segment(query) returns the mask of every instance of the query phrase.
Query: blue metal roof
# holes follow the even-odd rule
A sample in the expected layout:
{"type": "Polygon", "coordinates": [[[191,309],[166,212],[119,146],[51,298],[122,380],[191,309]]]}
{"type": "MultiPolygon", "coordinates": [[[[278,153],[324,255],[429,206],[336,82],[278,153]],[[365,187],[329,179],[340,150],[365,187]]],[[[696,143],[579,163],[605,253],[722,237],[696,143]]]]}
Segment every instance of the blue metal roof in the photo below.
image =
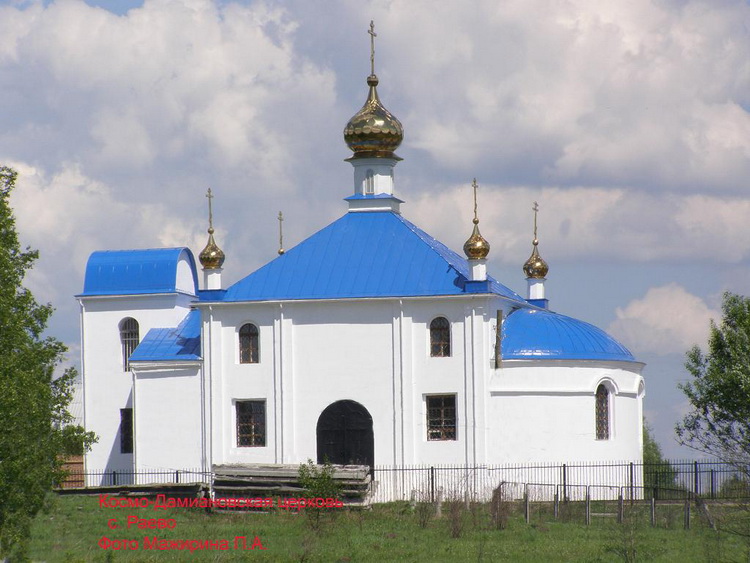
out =
{"type": "Polygon", "coordinates": [[[355,194],[344,199],[345,201],[366,200],[378,200],[383,199],[394,200],[400,203],[404,203],[404,201],[396,197],[391,194],[385,193],[378,194],[355,194]]]}
{"type": "Polygon", "coordinates": [[[200,311],[194,310],[189,312],[180,324],[175,328],[156,328],[149,331],[130,356],[130,361],[169,361],[180,360],[187,361],[200,359],[201,347],[200,339],[201,325],[200,311]]]}
{"type": "MultiPolygon", "coordinates": [[[[350,212],[272,261],[228,288],[224,301],[319,299],[456,295],[466,294],[465,285],[469,275],[467,260],[451,250],[396,213],[382,212],[350,212]]],[[[525,303],[519,295],[490,277],[489,292],[525,303]]]]}
{"type": "Polygon", "coordinates": [[[195,261],[192,253],[187,247],[174,248],[108,251],[97,251],[91,254],[87,264],[82,296],[143,294],[176,292],[177,272],[178,263],[184,252],[191,266],[194,288],[198,287],[195,261]]]}
{"type": "Polygon", "coordinates": [[[502,359],[570,359],[635,361],[631,353],[617,341],[600,329],[588,323],[549,311],[529,309],[519,309],[508,315],[503,324],[502,349],[502,359]]]}

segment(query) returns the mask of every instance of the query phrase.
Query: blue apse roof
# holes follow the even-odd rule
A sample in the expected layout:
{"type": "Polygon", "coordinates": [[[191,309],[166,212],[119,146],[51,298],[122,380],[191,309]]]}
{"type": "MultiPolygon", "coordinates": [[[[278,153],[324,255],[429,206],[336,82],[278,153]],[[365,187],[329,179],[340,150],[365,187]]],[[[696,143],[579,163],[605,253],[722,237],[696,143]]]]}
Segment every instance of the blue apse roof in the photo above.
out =
{"type": "Polygon", "coordinates": [[[502,359],[571,359],[635,361],[631,353],[617,341],[602,330],[586,322],[545,310],[519,309],[508,315],[503,324],[502,349],[502,359]]]}
{"type": "MultiPolygon", "coordinates": [[[[453,295],[463,294],[469,273],[467,260],[463,258],[398,214],[382,212],[350,212],[313,235],[285,253],[228,288],[223,301],[319,299],[453,295]]],[[[526,304],[522,297],[490,277],[488,291],[526,304]]]]}
{"type": "Polygon", "coordinates": [[[137,250],[97,251],[91,254],[87,264],[82,296],[143,294],[158,293],[172,293],[176,291],[177,267],[181,254],[185,252],[191,266],[194,284],[197,289],[197,278],[195,261],[192,253],[187,247],[137,250]]]}
{"type": "Polygon", "coordinates": [[[200,343],[201,321],[200,311],[191,310],[176,328],[156,328],[149,331],[130,356],[130,361],[167,361],[180,360],[187,361],[200,359],[200,343]]]}

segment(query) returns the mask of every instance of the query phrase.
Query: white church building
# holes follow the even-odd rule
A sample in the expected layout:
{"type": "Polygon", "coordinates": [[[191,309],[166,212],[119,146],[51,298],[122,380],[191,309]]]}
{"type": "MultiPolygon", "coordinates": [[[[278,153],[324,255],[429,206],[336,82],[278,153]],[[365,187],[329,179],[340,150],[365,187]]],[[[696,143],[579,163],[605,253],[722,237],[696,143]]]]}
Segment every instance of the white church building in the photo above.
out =
{"type": "Polygon", "coordinates": [[[227,288],[222,283],[223,254],[214,240],[211,219],[207,246],[196,261],[190,248],[96,251],[89,259],[80,296],[85,427],[100,437],[86,457],[86,470],[128,473],[195,468],[209,473],[215,464],[244,463],[294,464],[312,460],[394,467],[441,464],[480,466],[486,464],[642,460],[642,366],[625,347],[593,325],[552,311],[545,296],[547,265],[538,254],[536,232],[531,256],[523,268],[529,288],[525,299],[488,274],[486,263],[490,247],[479,232],[475,203],[474,227],[461,256],[424,232],[402,214],[402,201],[396,197],[393,170],[400,159],[394,152],[403,139],[402,125],[379,101],[376,75],[370,74],[368,100],[343,131],[354,172],[353,189],[345,200],[348,208],[340,218],[227,288]]]}

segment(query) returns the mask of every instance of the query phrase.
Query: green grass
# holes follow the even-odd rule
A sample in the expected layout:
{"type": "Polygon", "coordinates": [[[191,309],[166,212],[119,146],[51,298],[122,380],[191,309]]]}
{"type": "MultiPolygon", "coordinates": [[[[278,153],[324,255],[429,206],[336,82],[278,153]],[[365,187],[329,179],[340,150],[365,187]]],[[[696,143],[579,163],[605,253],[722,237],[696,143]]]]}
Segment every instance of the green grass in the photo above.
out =
{"type": "MultiPolygon", "coordinates": [[[[446,508],[441,518],[432,518],[424,529],[419,526],[418,517],[406,503],[379,505],[368,511],[348,511],[340,509],[334,514],[324,513],[319,530],[312,529],[309,516],[281,511],[259,514],[210,514],[198,509],[174,509],[166,510],[115,508],[99,508],[98,497],[66,496],[55,498],[50,512],[37,516],[32,532],[31,557],[36,561],[319,561],[427,562],[458,561],[626,561],[635,554],[638,561],[735,561],[748,559],[748,543],[741,536],[713,532],[694,509],[690,530],[683,530],[683,505],[658,506],[657,527],[650,527],[648,506],[627,507],[625,522],[619,525],[613,516],[594,516],[590,526],[583,525],[583,503],[571,503],[563,509],[560,519],[554,521],[550,505],[532,505],[531,523],[525,524],[519,505],[513,504],[506,530],[493,529],[487,505],[476,505],[461,515],[461,533],[459,538],[451,538],[451,519],[446,508]],[[228,540],[229,551],[150,551],[142,549],[144,536],[167,539],[228,540]],[[152,530],[126,529],[127,515],[145,518],[172,518],[177,522],[174,529],[152,530]],[[138,540],[140,549],[136,551],[103,550],[96,544],[102,538],[138,540]],[[237,551],[232,549],[234,536],[247,536],[249,546],[256,535],[267,550],[237,551]],[[117,518],[121,527],[114,531],[106,525],[111,518],[117,518]]],[[[616,503],[592,503],[592,512],[599,514],[616,514],[616,503]]],[[[721,508],[712,508],[714,514],[720,516],[721,508]]]]}

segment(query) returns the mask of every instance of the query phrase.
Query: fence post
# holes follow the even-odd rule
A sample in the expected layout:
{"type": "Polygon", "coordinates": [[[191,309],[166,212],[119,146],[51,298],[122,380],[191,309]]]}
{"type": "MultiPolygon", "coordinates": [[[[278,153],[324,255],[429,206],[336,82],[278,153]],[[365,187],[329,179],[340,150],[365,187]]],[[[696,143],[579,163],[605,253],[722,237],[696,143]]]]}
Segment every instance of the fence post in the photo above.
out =
{"type": "Polygon", "coordinates": [[[710,496],[711,500],[716,498],[715,483],[715,470],[712,468],[710,471],[710,496]]]}
{"type": "Polygon", "coordinates": [[[431,503],[435,503],[435,470],[434,466],[430,466],[430,497],[431,503]]]}
{"type": "Polygon", "coordinates": [[[620,488],[620,492],[618,496],[618,503],[617,522],[622,525],[624,518],[624,501],[623,497],[622,488],[620,488]]]}
{"type": "Polygon", "coordinates": [[[630,493],[630,502],[632,507],[634,501],[634,486],[635,488],[634,479],[634,463],[630,461],[629,468],[630,493]]]}
{"type": "Polygon", "coordinates": [[[590,486],[586,486],[585,509],[585,523],[587,526],[590,525],[590,486]]]}
{"type": "Polygon", "coordinates": [[[655,528],[656,522],[655,505],[655,499],[652,495],[652,497],[650,501],[650,514],[651,526],[655,528]]]}
{"type": "Polygon", "coordinates": [[[529,484],[526,484],[524,490],[524,513],[525,521],[528,525],[530,519],[529,500],[528,485],[529,484]]]}
{"type": "Polygon", "coordinates": [[[567,503],[568,499],[567,488],[567,465],[563,463],[562,468],[562,472],[563,494],[563,501],[567,503]]]}
{"type": "Polygon", "coordinates": [[[699,468],[699,462],[695,460],[694,465],[694,492],[697,497],[700,493],[700,489],[699,468]]]}
{"type": "Polygon", "coordinates": [[[179,470],[176,470],[175,473],[175,482],[179,484],[180,483],[179,476],[179,470]]]}
{"type": "Polygon", "coordinates": [[[685,501],[684,510],[684,529],[689,531],[690,527],[690,501],[688,497],[685,501]]]}
{"type": "Polygon", "coordinates": [[[113,486],[116,486],[118,484],[117,481],[117,472],[113,470],[112,473],[112,482],[113,486]]]}
{"type": "Polygon", "coordinates": [[[555,490],[554,499],[554,518],[558,520],[559,514],[559,486],[556,486],[555,490]]]}

